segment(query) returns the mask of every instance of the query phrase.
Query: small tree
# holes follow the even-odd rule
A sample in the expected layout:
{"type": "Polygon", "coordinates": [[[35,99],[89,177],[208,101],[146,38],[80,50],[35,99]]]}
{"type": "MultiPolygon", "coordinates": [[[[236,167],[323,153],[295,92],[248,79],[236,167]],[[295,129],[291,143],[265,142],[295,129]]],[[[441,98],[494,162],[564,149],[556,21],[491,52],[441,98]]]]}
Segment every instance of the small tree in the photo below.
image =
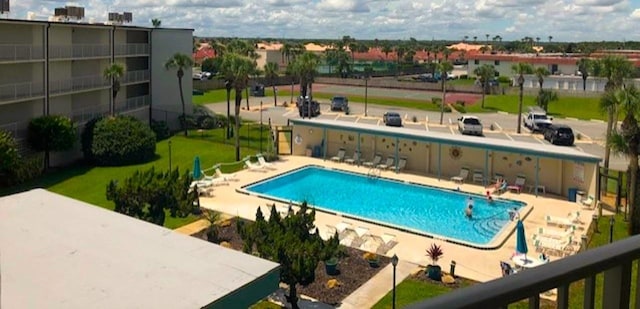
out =
{"type": "Polygon", "coordinates": [[[484,108],[485,99],[485,95],[488,89],[488,85],[490,80],[494,77],[496,72],[494,66],[488,64],[484,64],[476,68],[473,72],[479,79],[482,89],[482,103],[481,107],[484,108]]]}
{"type": "Polygon", "coordinates": [[[76,140],[76,129],[74,124],[69,117],[59,115],[49,115],[32,119],[28,127],[28,142],[33,149],[37,151],[42,151],[45,153],[44,166],[45,169],[49,167],[49,155],[51,151],[63,151],[70,150],[73,146],[76,140]]]}
{"type": "Polygon", "coordinates": [[[544,109],[546,111],[548,111],[548,106],[550,102],[558,101],[558,97],[556,92],[551,90],[547,90],[541,89],[538,94],[536,98],[537,105],[544,109]]]}
{"type": "Polygon", "coordinates": [[[209,222],[209,226],[207,227],[206,232],[207,240],[210,242],[219,243],[219,228],[218,224],[220,223],[221,216],[220,212],[208,209],[203,210],[203,217],[209,222]]]}
{"type": "Polygon", "coordinates": [[[195,210],[194,203],[197,198],[197,191],[188,189],[192,180],[188,170],[181,176],[178,169],[171,171],[157,173],[153,167],[145,172],[137,171],[130,177],[124,180],[121,186],[117,180],[111,180],[107,186],[106,191],[107,200],[115,202],[115,211],[121,213],[159,225],[164,225],[165,218],[167,211],[171,217],[186,217],[195,210]]]}
{"type": "Polygon", "coordinates": [[[315,210],[308,208],[305,201],[298,212],[289,211],[288,215],[281,219],[277,211],[272,207],[269,222],[265,220],[259,207],[257,211],[255,224],[248,226],[242,226],[240,233],[245,245],[245,251],[255,249],[260,256],[278,262],[281,266],[280,279],[289,286],[289,294],[286,298],[294,309],[298,308],[297,284],[305,286],[312,283],[315,279],[315,270],[320,260],[335,253],[329,252],[329,248],[335,248],[337,234],[330,240],[326,242],[321,239],[314,225],[315,217],[315,210]],[[315,234],[309,233],[315,229],[315,234]]]}
{"type": "Polygon", "coordinates": [[[161,20],[156,18],[155,18],[151,20],[152,26],[155,28],[157,28],[161,26],[161,20]]]}
{"type": "Polygon", "coordinates": [[[166,70],[176,69],[176,74],[178,81],[179,91],[182,107],[182,115],[184,134],[186,137],[188,134],[186,122],[186,111],[183,90],[182,83],[182,79],[184,75],[184,70],[189,69],[193,65],[193,61],[191,57],[187,55],[179,53],[176,53],[170,58],[165,62],[164,66],[166,70]]]}
{"type": "Polygon", "coordinates": [[[103,75],[105,79],[111,81],[112,85],[112,101],[110,113],[113,117],[116,113],[116,98],[121,86],[120,81],[124,74],[125,68],[122,64],[117,63],[113,63],[103,71],[103,75]]]}

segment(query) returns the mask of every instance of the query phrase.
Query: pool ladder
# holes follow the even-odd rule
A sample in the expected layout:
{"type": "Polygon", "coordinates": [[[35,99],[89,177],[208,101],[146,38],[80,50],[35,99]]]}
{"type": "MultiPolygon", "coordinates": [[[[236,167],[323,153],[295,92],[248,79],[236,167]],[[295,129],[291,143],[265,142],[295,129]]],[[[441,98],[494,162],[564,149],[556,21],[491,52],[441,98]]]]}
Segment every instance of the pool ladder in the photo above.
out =
{"type": "Polygon", "coordinates": [[[376,179],[380,177],[381,173],[381,170],[376,167],[373,167],[368,171],[367,176],[369,178],[376,179]]]}

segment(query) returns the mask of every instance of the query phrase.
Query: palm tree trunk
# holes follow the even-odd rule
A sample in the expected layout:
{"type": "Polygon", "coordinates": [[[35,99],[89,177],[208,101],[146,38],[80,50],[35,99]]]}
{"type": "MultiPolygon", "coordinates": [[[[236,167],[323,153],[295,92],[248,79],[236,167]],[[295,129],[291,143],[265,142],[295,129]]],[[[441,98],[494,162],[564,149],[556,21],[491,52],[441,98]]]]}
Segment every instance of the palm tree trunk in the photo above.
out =
{"type": "Polygon", "coordinates": [[[441,106],[440,121],[440,125],[444,124],[443,123],[444,108],[445,104],[446,92],[446,88],[445,83],[446,77],[443,77],[441,74],[442,82],[442,93],[443,91],[441,106]]]}
{"type": "Polygon", "coordinates": [[[188,133],[186,119],[185,103],[184,98],[182,84],[182,78],[180,77],[178,77],[179,88],[181,101],[182,107],[182,116],[183,122],[184,136],[188,136],[188,133]]]}
{"type": "Polygon", "coordinates": [[[481,106],[484,110],[485,104],[485,95],[487,88],[487,84],[486,80],[483,84],[482,82],[482,104],[481,106]]]}
{"type": "Polygon", "coordinates": [[[250,111],[249,100],[249,91],[248,87],[245,88],[246,98],[246,103],[247,111],[250,111]]]}
{"type": "Polygon", "coordinates": [[[230,98],[231,88],[227,88],[227,116],[226,135],[226,139],[228,139],[231,137],[230,132],[230,98]]]}
{"type": "Polygon", "coordinates": [[[234,133],[235,137],[235,151],[236,161],[240,161],[240,136],[239,131],[240,119],[239,115],[240,113],[240,109],[242,101],[242,89],[236,89],[235,108],[235,123],[234,127],[235,131],[234,133]]]}
{"type": "Polygon", "coordinates": [[[273,83],[272,88],[273,88],[274,98],[274,106],[277,106],[277,89],[275,85],[275,83],[273,83]]]}
{"type": "MultiPolygon", "coordinates": [[[[613,109],[610,109],[608,113],[608,118],[606,130],[606,145],[609,145],[610,140],[612,131],[614,115],[613,109]]],[[[610,158],[610,147],[605,147],[604,161],[603,165],[605,169],[605,174],[608,175],[608,171],[610,158]]]]}
{"type": "Polygon", "coordinates": [[[638,141],[637,137],[633,137],[629,144],[629,181],[630,183],[628,195],[628,204],[631,208],[630,212],[631,214],[630,235],[635,235],[640,234],[640,207],[636,205],[640,198],[640,197],[636,195],[640,193],[637,187],[638,183],[638,173],[640,172],[638,169],[638,141]]]}
{"type": "Polygon", "coordinates": [[[289,283],[289,296],[286,297],[287,301],[291,304],[291,308],[294,309],[299,309],[298,302],[297,291],[295,282],[291,283],[289,283]]]}
{"type": "Polygon", "coordinates": [[[523,84],[519,85],[519,102],[518,115],[517,120],[518,118],[517,129],[517,133],[520,134],[521,132],[522,111],[523,105],[523,84]]]}
{"type": "MultiPolygon", "coordinates": [[[[586,91],[586,82],[587,78],[583,76],[583,91],[586,91]]],[[[582,74],[584,74],[583,72],[582,74]]]]}

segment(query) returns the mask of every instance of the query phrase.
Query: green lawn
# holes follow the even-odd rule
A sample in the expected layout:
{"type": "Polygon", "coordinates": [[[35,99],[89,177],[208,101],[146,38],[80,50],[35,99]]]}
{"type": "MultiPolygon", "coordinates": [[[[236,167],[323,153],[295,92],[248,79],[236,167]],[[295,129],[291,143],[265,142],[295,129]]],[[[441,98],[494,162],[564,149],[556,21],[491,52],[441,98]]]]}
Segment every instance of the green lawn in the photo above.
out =
{"type": "MultiPolygon", "coordinates": [[[[48,173],[38,179],[19,186],[0,190],[0,196],[35,188],[44,188],[51,191],[108,209],[114,209],[114,204],[106,199],[106,186],[111,179],[122,180],[129,176],[136,170],[145,170],[153,166],[157,169],[165,170],[169,168],[169,153],[168,140],[157,142],[156,157],[152,162],[136,165],[120,167],[93,167],[79,164],[48,173]]],[[[233,145],[233,139],[224,142],[223,132],[221,129],[199,132],[192,131],[188,138],[178,134],[171,138],[171,160],[173,168],[179,167],[181,171],[192,169],[193,161],[196,154],[200,157],[202,169],[207,169],[218,163],[235,161],[235,149],[233,145]]],[[[259,145],[259,125],[243,125],[240,130],[241,142],[241,156],[255,154],[259,145]],[[250,150],[246,145],[252,146],[250,150]]],[[[194,221],[196,217],[192,216],[185,218],[172,218],[168,215],[164,226],[173,229],[194,221]]],[[[222,166],[223,172],[232,172],[242,168],[242,164],[222,166]]],[[[268,131],[264,131],[263,136],[268,140],[268,131]]],[[[263,146],[267,148],[266,141],[263,146]]]]}
{"type": "MultiPolygon", "coordinates": [[[[549,104],[549,115],[553,117],[559,117],[563,118],[570,117],[581,119],[595,119],[606,120],[606,114],[599,111],[599,98],[568,97],[559,95],[559,100],[549,104]]],[[[477,113],[497,111],[503,111],[517,114],[519,100],[518,95],[487,95],[485,98],[485,109],[481,109],[481,100],[476,104],[466,107],[467,113],[477,113]]],[[[526,112],[526,107],[535,105],[535,96],[523,96],[523,112],[526,112]]]]}
{"type": "MultiPolygon", "coordinates": [[[[204,95],[192,95],[192,101],[194,105],[201,105],[209,103],[226,102],[226,89],[216,89],[218,90],[213,90],[205,92],[204,95]]],[[[234,97],[234,91],[231,91],[231,101],[234,97]]]]}
{"type": "MultiPolygon", "coordinates": [[[[399,284],[396,289],[397,308],[401,308],[414,303],[450,292],[453,289],[409,278],[399,284]]],[[[607,244],[609,240],[609,217],[601,217],[598,222],[599,232],[593,234],[589,248],[593,248],[607,244]]],[[[569,308],[581,308],[582,306],[584,291],[584,281],[579,281],[574,283],[570,287],[570,291],[569,308]]],[[[614,240],[619,240],[627,237],[628,223],[623,221],[623,215],[615,215],[614,236],[614,240]]],[[[597,275],[596,308],[602,308],[602,292],[603,274],[597,275]]],[[[391,308],[392,293],[390,292],[382,298],[373,308],[391,308]]],[[[636,289],[637,263],[633,263],[631,292],[636,289]]],[[[527,300],[510,305],[509,308],[528,308],[528,302],[527,300]]],[[[541,308],[555,308],[555,306],[545,301],[541,301],[541,308]]],[[[636,303],[633,297],[631,307],[636,303]]]]}

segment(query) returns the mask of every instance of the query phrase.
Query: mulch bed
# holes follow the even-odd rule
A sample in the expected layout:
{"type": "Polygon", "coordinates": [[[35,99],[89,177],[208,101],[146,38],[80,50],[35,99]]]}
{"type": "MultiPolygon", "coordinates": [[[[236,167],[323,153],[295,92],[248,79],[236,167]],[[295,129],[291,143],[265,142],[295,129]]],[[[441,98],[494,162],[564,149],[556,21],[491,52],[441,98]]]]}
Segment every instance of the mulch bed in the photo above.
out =
{"type": "MultiPolygon", "coordinates": [[[[343,299],[352,293],[379,272],[383,268],[390,263],[390,258],[383,256],[379,256],[379,267],[373,268],[369,264],[363,257],[364,252],[360,250],[348,247],[343,247],[344,251],[344,256],[339,259],[338,268],[339,273],[335,276],[327,275],[325,269],[324,263],[320,262],[315,272],[316,276],[313,283],[305,287],[299,286],[298,293],[308,296],[330,305],[335,306],[341,303],[343,299]],[[331,279],[338,279],[339,285],[331,289],[326,287],[327,281],[331,279]]],[[[233,249],[241,251],[243,246],[243,242],[238,233],[236,227],[236,218],[233,218],[230,225],[220,228],[219,236],[221,240],[229,243],[233,249]]],[[[204,231],[193,235],[194,236],[206,240],[206,236],[204,231]]],[[[252,221],[245,220],[249,225],[252,221]]]]}

